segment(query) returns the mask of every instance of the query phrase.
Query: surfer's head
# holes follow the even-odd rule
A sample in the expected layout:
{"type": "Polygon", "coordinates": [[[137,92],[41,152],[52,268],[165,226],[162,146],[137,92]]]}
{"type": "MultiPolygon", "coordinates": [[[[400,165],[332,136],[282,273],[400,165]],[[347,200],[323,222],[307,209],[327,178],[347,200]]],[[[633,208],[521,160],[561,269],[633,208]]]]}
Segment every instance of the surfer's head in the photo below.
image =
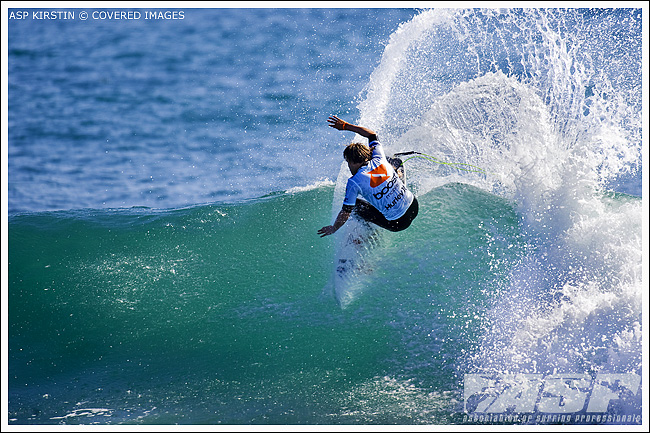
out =
{"type": "Polygon", "coordinates": [[[364,164],[372,159],[372,151],[367,145],[360,143],[355,142],[348,145],[344,150],[343,155],[345,160],[349,163],[360,164],[364,164]]]}
{"type": "Polygon", "coordinates": [[[344,158],[347,162],[351,173],[355,175],[360,168],[362,166],[372,159],[372,152],[368,146],[361,143],[350,143],[345,149],[343,153],[344,158]]]}

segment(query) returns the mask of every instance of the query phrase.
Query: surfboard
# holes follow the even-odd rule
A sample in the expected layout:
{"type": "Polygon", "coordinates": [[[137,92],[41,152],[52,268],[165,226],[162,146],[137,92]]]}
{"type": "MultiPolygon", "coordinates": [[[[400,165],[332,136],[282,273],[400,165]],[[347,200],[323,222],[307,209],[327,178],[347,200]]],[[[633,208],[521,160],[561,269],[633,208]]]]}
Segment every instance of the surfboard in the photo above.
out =
{"type": "Polygon", "coordinates": [[[405,167],[401,158],[394,156],[389,156],[391,157],[387,157],[388,162],[391,164],[404,184],[405,186],[406,184],[406,176],[405,167]]]}
{"type": "MultiPolygon", "coordinates": [[[[383,230],[372,224],[353,215],[338,232],[338,243],[334,266],[334,292],[338,303],[342,308],[346,308],[362,293],[374,271],[374,253],[381,245],[383,230]]],[[[397,172],[399,177],[406,183],[406,175],[401,159],[392,157],[386,157],[397,172]]]]}
{"type": "Polygon", "coordinates": [[[357,298],[366,286],[366,282],[374,270],[371,258],[372,251],[379,246],[381,234],[379,227],[355,217],[351,217],[340,230],[342,232],[339,239],[339,244],[335,261],[334,288],[337,301],[342,308],[346,307],[357,298]]]}

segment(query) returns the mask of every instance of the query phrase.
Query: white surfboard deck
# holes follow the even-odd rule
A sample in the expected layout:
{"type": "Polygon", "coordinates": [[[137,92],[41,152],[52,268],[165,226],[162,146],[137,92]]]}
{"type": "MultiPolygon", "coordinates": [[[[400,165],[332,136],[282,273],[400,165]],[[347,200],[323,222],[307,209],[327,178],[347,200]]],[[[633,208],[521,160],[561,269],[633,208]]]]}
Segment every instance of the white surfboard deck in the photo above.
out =
{"type": "Polygon", "coordinates": [[[346,307],[357,298],[366,286],[367,281],[374,271],[372,260],[372,252],[380,245],[381,229],[374,225],[356,218],[350,218],[340,230],[340,235],[338,241],[337,253],[335,258],[334,283],[334,290],[337,301],[342,308],[346,307]]]}

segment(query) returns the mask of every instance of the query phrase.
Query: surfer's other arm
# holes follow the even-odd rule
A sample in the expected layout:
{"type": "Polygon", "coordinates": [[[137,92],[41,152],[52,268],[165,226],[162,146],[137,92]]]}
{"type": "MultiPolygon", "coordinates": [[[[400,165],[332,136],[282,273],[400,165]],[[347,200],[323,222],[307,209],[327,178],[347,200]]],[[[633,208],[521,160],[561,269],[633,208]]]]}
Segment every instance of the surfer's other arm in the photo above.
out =
{"type": "Polygon", "coordinates": [[[330,126],[338,130],[342,130],[351,131],[356,133],[362,136],[367,138],[371,142],[377,140],[377,134],[373,131],[367,128],[356,125],[351,124],[344,121],[336,116],[330,116],[328,120],[330,126]]]}
{"type": "Polygon", "coordinates": [[[323,237],[335,233],[339,228],[343,226],[350,216],[351,212],[345,210],[341,210],[338,215],[333,225],[322,227],[317,233],[323,237]]]}

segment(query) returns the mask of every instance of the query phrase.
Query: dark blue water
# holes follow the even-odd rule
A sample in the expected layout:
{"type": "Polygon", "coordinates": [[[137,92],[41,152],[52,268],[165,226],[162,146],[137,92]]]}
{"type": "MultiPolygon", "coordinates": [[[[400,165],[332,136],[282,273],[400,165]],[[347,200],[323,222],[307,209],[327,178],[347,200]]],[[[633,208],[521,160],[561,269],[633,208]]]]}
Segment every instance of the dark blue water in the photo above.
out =
{"type": "Polygon", "coordinates": [[[379,61],[390,34],[416,13],[409,9],[190,9],[178,20],[79,20],[79,9],[75,20],[10,20],[8,45],[9,133],[9,211],[66,209],[84,207],[170,207],[254,197],[332,177],[340,160],[340,144],[328,130],[326,119],[332,112],[355,119],[359,95],[379,61]]]}

